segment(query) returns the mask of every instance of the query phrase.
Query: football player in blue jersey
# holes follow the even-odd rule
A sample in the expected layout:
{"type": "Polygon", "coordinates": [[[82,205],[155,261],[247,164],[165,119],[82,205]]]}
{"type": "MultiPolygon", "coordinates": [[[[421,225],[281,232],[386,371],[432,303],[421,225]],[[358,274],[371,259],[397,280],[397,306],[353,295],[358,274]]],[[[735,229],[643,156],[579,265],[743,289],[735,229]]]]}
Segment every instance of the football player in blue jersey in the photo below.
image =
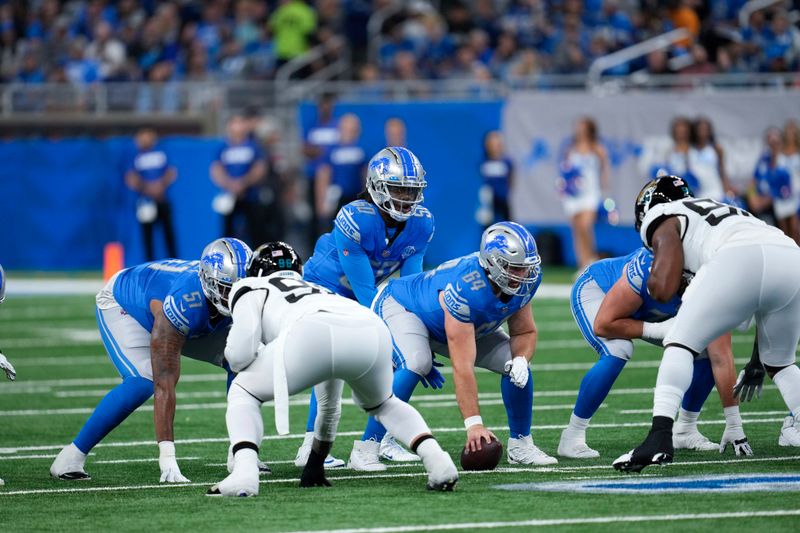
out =
{"type": "MultiPolygon", "coordinates": [[[[395,367],[394,392],[401,400],[408,401],[418,381],[431,371],[434,352],[451,359],[457,401],[467,432],[466,447],[471,451],[482,449],[482,441],[496,438],[484,425],[480,415],[475,367],[488,369],[501,375],[501,391],[507,413],[510,432],[507,449],[509,463],[515,464],[553,464],[558,462],[534,445],[531,435],[533,387],[529,364],[536,348],[537,332],[530,305],[541,280],[540,259],[533,236],[523,227],[513,222],[500,222],[491,226],[483,233],[479,252],[446,262],[434,270],[390,281],[375,299],[372,309],[384,319],[393,336],[395,367]],[[508,321],[508,334],[500,326],[508,321]]],[[[356,443],[350,457],[349,467],[359,470],[374,471],[387,468],[362,443],[380,440],[384,430],[371,419],[360,443],[356,443]]]]}
{"type": "Polygon", "coordinates": [[[154,426],[160,452],[160,482],[188,482],[179,469],[175,451],[173,425],[176,402],[175,388],[180,375],[180,354],[222,366],[225,341],[231,322],[227,299],[232,284],[245,276],[253,253],[244,242],[229,237],[212,241],[203,251],[200,261],[164,260],[147,263],[120,271],[112,277],[96,297],[96,314],[102,341],[123,381],[106,395],[83,426],[75,439],[59,453],[50,468],[51,477],[66,480],[91,479],[84,469],[87,456],[91,449],[154,394],[154,426]]]}
{"type": "MultiPolygon", "coordinates": [[[[639,338],[659,346],[673,324],[675,316],[681,304],[681,294],[676,294],[666,303],[659,302],[650,295],[647,288],[653,256],[646,248],[640,248],[626,256],[596,261],[584,271],[573,286],[571,304],[573,316],[584,338],[599,355],[599,359],[582,380],[575,406],[568,425],[562,433],[558,449],[559,456],[582,459],[599,457],[599,452],[587,446],[585,433],[591,418],[605,399],[614,383],[633,353],[633,338],[639,338]]],[[[697,427],[697,421],[702,407],[717,380],[723,407],[738,410],[738,403],[732,394],[735,379],[730,334],[726,334],[709,345],[708,350],[695,360],[693,379],[690,387],[684,396],[673,438],[674,448],[704,451],[715,450],[720,447],[700,433],[697,427]]],[[[752,455],[749,446],[733,446],[736,454],[752,455]]],[[[684,274],[684,287],[690,279],[689,274],[684,274]]]]}
{"type": "MultiPolygon", "coordinates": [[[[0,351],[0,368],[6,375],[7,379],[14,381],[16,377],[16,373],[14,367],[0,351]]],[[[6,285],[5,280],[5,272],[0,264],[0,303],[4,302],[5,294],[5,289],[6,285]]],[[[0,485],[4,485],[4,481],[0,477],[0,485]]]]}
{"type": "MultiPolygon", "coordinates": [[[[304,279],[325,287],[337,294],[356,300],[366,307],[370,307],[377,291],[377,286],[399,269],[401,275],[411,275],[422,271],[423,258],[434,232],[434,221],[430,212],[421,205],[426,184],[425,172],[418,158],[408,149],[401,147],[388,147],[379,151],[368,163],[366,189],[357,200],[342,207],[335,218],[333,231],[320,237],[304,270],[304,279]]],[[[296,455],[295,464],[300,467],[306,464],[313,440],[314,422],[316,418],[316,400],[312,393],[311,407],[304,441],[296,455]]],[[[381,449],[387,459],[411,461],[418,460],[417,456],[406,451],[389,436],[382,443],[381,449]]],[[[429,378],[433,387],[441,387],[442,377],[436,370],[429,378]]],[[[326,462],[328,468],[345,465],[343,461],[329,457],[326,462]]]]}

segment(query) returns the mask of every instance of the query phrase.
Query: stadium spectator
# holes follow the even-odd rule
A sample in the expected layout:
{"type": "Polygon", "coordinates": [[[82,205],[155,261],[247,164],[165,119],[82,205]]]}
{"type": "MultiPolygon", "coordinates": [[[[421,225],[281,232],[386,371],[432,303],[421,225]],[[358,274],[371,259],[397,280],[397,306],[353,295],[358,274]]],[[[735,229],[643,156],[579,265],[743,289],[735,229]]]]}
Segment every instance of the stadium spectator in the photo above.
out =
{"type": "Polygon", "coordinates": [[[315,11],[302,0],[280,0],[280,5],[269,19],[269,27],[274,36],[275,42],[275,54],[279,66],[305,52],[310,47],[310,39],[317,27],[317,17],[315,11]]]}
{"type": "Polygon", "coordinates": [[[342,116],[338,121],[339,139],[337,143],[329,147],[316,171],[315,182],[315,207],[320,233],[329,231],[332,219],[342,206],[355,200],[363,189],[366,166],[368,159],[364,149],[360,146],[361,124],[359,119],[356,115],[349,113],[342,116]]]}
{"type": "Polygon", "coordinates": [[[335,95],[331,93],[324,93],[319,99],[316,106],[316,115],[312,124],[306,133],[303,148],[303,155],[305,159],[305,173],[307,180],[307,203],[312,207],[311,214],[309,238],[312,248],[316,241],[319,224],[317,219],[316,200],[316,188],[314,184],[318,167],[322,162],[324,156],[328,150],[339,142],[340,135],[336,119],[334,117],[334,111],[336,99],[335,95]]]}
{"type": "Polygon", "coordinates": [[[156,225],[160,226],[163,232],[168,258],[179,258],[172,221],[172,208],[166,192],[177,178],[177,172],[174,166],[170,165],[165,151],[158,144],[158,136],[153,128],[142,128],[136,134],[134,140],[137,151],[125,175],[125,184],[138,195],[136,217],[141,226],[146,261],[157,260],[154,243],[154,233],[156,225]]]}
{"type": "Polygon", "coordinates": [[[699,184],[697,179],[692,172],[690,160],[692,125],[690,118],[679,116],[671,120],[670,129],[670,136],[672,142],[657,164],[657,168],[653,168],[652,176],[655,177],[657,169],[662,168],[670,174],[682,177],[687,183],[693,191],[697,190],[699,184]]]}
{"type": "Polygon", "coordinates": [[[782,132],[779,128],[770,127],[765,134],[765,141],[766,149],[756,165],[752,184],[748,193],[748,201],[751,211],[757,214],[763,215],[774,220],[774,224],[788,236],[798,241],[798,211],[797,197],[792,190],[792,183],[791,170],[788,166],[788,162],[783,150],[782,132]]]}
{"type": "Polygon", "coordinates": [[[406,124],[401,118],[394,117],[387,120],[384,125],[385,146],[390,147],[394,146],[401,147],[407,147],[406,128],[406,124]]]}
{"type": "Polygon", "coordinates": [[[215,198],[214,207],[217,212],[223,215],[223,236],[239,238],[248,242],[262,233],[259,227],[263,220],[259,192],[267,171],[267,165],[264,152],[259,145],[252,137],[251,125],[247,118],[241,115],[234,115],[228,120],[226,137],[216,159],[212,163],[210,169],[211,180],[224,192],[215,198]]]}
{"type": "Polygon", "coordinates": [[[764,32],[763,52],[764,56],[763,70],[771,72],[782,72],[794,69],[800,50],[800,30],[792,26],[786,10],[779,10],[773,13],[771,22],[764,32]]]}
{"type": "Polygon", "coordinates": [[[126,50],[122,42],[113,35],[113,29],[110,23],[104,20],[97,24],[94,31],[94,40],[86,47],[85,58],[99,63],[99,75],[101,80],[117,80],[121,74],[126,62],[126,50]]]}
{"type": "Polygon", "coordinates": [[[480,174],[484,181],[479,193],[480,206],[476,219],[482,226],[487,227],[496,222],[511,220],[509,205],[509,197],[513,182],[513,163],[505,152],[503,139],[501,131],[489,131],[485,136],[483,144],[484,152],[484,157],[480,167],[480,174]]]}
{"type": "Polygon", "coordinates": [[[699,36],[701,25],[700,19],[695,9],[698,0],[670,0],[667,2],[669,19],[675,29],[682,28],[687,30],[691,36],[678,42],[678,45],[687,51],[699,36]]]}
{"type": "Polygon", "coordinates": [[[711,198],[720,201],[728,194],[735,194],[728,182],[724,166],[724,154],[723,150],[716,140],[712,123],[707,117],[699,117],[692,123],[690,136],[691,144],[688,158],[692,173],[698,181],[698,187],[694,192],[697,197],[711,198]]]}
{"type": "Polygon", "coordinates": [[[783,141],[782,152],[785,159],[785,166],[789,169],[791,177],[791,182],[795,198],[798,203],[798,207],[800,207],[800,128],[797,121],[789,119],[784,125],[783,132],[783,141]]]}

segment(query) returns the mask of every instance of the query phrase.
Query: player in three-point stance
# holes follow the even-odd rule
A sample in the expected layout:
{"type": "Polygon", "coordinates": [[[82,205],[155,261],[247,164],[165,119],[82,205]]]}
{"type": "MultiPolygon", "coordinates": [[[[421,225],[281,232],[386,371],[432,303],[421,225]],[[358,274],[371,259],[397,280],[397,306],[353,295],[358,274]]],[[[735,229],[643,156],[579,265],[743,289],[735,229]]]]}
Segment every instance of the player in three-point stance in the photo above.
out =
{"type": "Polygon", "coordinates": [[[208,495],[251,496],[259,493],[257,452],[263,437],[263,421],[260,408],[264,401],[274,400],[276,426],[280,434],[288,433],[288,397],[314,385],[318,407],[312,446],[301,477],[300,487],[329,486],[324,474],[324,462],[333,444],[341,412],[341,394],[345,381],[352,388],[355,403],[384,423],[396,438],[420,456],[428,473],[428,488],[432,490],[452,490],[458,478],[457,470],[450,456],[442,450],[419,412],[392,394],[392,340],[386,325],[366,307],[303,279],[301,262],[293,249],[283,242],[264,244],[256,250],[249,272],[251,276],[234,284],[230,300],[233,321],[224,354],[237,375],[229,390],[226,420],[230,441],[234,451],[234,468],[229,476],[209,490],[208,495]]]}
{"type": "MultiPolygon", "coordinates": [[[[585,436],[590,420],[607,396],[614,383],[633,353],[633,338],[639,338],[660,346],[674,321],[674,316],[681,305],[681,297],[692,276],[685,271],[679,292],[667,302],[659,302],[650,295],[647,288],[653,256],[646,248],[641,248],[625,256],[597,261],[584,271],[573,286],[571,304],[573,316],[583,336],[600,357],[581,382],[576,403],[567,428],[562,433],[558,449],[559,456],[578,459],[599,457],[599,452],[587,446],[585,436]]],[[[678,449],[716,450],[719,446],[700,433],[697,427],[697,420],[703,405],[717,380],[723,406],[729,413],[738,412],[738,403],[733,394],[735,377],[730,334],[726,333],[712,343],[694,362],[692,383],[684,396],[673,438],[674,447],[678,449]]],[[[731,425],[724,432],[722,451],[729,442],[742,441],[733,447],[736,454],[752,455],[740,426],[731,425]]],[[[728,417],[729,421],[741,423],[740,417],[728,417]]]]}
{"type": "Polygon", "coordinates": [[[639,472],[648,465],[672,462],[673,456],[673,422],[682,398],[691,383],[693,360],[716,338],[754,316],[761,360],[795,418],[800,416],[800,369],[795,365],[797,344],[800,337],[800,250],[793,240],[743,210],[708,199],[694,197],[683,179],[673,176],[664,176],[648,182],[639,193],[635,207],[635,224],[644,245],[653,250],[654,258],[647,291],[658,301],[668,301],[679,290],[683,269],[696,274],[685,294],[674,324],[664,338],[665,349],[660,365],[655,389],[652,428],[643,443],[614,461],[613,466],[618,470],[639,472]]]}
{"type": "MultiPolygon", "coordinates": [[[[536,349],[537,332],[530,305],[541,279],[540,259],[533,236],[523,227],[513,222],[501,222],[491,226],[483,233],[479,252],[446,262],[434,270],[390,281],[376,298],[372,308],[387,324],[393,337],[395,366],[418,376],[428,375],[433,363],[433,352],[451,358],[457,400],[467,431],[466,447],[471,450],[480,449],[482,438],[489,442],[494,436],[483,424],[479,410],[475,367],[486,368],[501,375],[501,390],[508,417],[510,433],[507,450],[509,463],[550,465],[557,462],[534,445],[531,435],[533,381],[530,376],[529,363],[536,349]],[[508,321],[508,334],[500,325],[508,321]]],[[[350,457],[350,466],[375,464],[377,457],[365,457],[357,442],[350,457]]],[[[398,392],[398,377],[401,373],[395,372],[395,395],[408,402],[414,387],[406,388],[402,397],[398,392]]],[[[365,432],[364,439],[380,440],[381,432],[370,435],[365,432]]],[[[369,425],[382,429],[371,421],[369,425]]]]}
{"type": "MultiPolygon", "coordinates": [[[[408,149],[401,147],[389,147],[381,150],[370,160],[367,171],[366,190],[359,199],[342,207],[336,217],[333,231],[320,237],[304,270],[304,278],[369,308],[376,294],[376,286],[398,270],[402,276],[422,272],[423,259],[434,231],[434,221],[430,212],[421,204],[427,183],[424,170],[418,158],[408,149]]],[[[391,461],[416,461],[420,458],[406,451],[388,434],[384,439],[363,444],[370,449],[391,461]]],[[[304,465],[310,452],[316,415],[316,401],[313,392],[305,438],[296,455],[295,463],[299,468],[304,465]]],[[[435,369],[428,381],[435,388],[440,388],[443,380],[435,369]]],[[[328,456],[325,467],[344,466],[344,461],[328,456]]],[[[405,376],[416,384],[420,379],[413,376],[405,376]]]]}
{"type": "Polygon", "coordinates": [[[147,263],[123,270],[113,276],[96,297],[96,314],[102,341],[112,361],[123,380],[102,399],[73,441],[62,450],[51,465],[50,474],[55,478],[66,480],[90,479],[83,466],[91,449],[154,394],[154,426],[160,452],[160,482],[187,482],[177,463],[174,442],[173,424],[176,402],[175,388],[179,378],[181,353],[189,357],[223,366],[223,347],[230,320],[227,302],[230,289],[234,282],[245,276],[252,252],[244,242],[229,237],[212,241],[203,251],[199,262],[170,259],[147,263]]]}

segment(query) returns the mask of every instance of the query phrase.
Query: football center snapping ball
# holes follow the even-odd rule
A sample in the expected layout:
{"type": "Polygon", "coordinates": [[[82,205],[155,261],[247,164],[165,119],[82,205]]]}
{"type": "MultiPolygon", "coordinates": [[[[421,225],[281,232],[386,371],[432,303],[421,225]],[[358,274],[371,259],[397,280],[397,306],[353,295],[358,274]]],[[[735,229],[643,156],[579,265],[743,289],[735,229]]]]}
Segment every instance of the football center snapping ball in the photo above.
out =
{"type": "Polygon", "coordinates": [[[499,463],[503,452],[503,445],[497,440],[492,438],[491,442],[481,441],[482,446],[480,450],[469,452],[466,447],[462,451],[460,461],[463,470],[481,471],[494,470],[499,463]]]}

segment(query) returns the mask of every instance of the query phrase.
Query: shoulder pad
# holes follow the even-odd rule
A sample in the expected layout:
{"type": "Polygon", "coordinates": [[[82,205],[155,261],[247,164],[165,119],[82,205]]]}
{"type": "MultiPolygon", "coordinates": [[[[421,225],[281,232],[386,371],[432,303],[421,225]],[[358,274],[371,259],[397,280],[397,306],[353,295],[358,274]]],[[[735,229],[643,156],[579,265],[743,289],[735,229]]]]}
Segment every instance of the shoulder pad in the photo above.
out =
{"type": "Polygon", "coordinates": [[[668,217],[673,215],[671,207],[675,202],[669,202],[656,205],[649,210],[642,221],[642,225],[640,229],[640,237],[646,248],[651,249],[652,236],[659,225],[668,217]]]}
{"type": "Polygon", "coordinates": [[[346,205],[340,209],[334,221],[334,226],[347,237],[357,243],[361,244],[362,234],[363,231],[368,231],[370,227],[374,222],[374,218],[377,213],[375,206],[363,200],[358,200],[346,205]]]}

